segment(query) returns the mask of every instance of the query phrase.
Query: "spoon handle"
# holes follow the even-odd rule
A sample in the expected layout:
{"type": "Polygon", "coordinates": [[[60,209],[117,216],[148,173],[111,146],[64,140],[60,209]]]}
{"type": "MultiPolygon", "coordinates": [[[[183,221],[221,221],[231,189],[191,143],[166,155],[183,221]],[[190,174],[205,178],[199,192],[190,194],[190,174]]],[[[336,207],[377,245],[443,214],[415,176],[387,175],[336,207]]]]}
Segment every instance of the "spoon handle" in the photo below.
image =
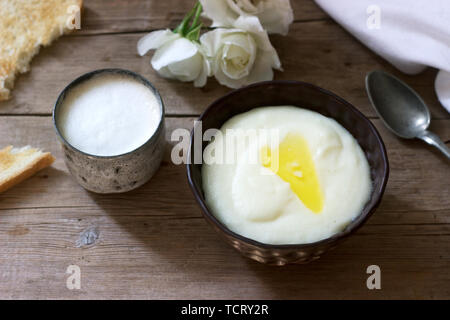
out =
{"type": "Polygon", "coordinates": [[[439,150],[450,159],[450,150],[442,141],[438,136],[433,133],[429,131],[425,130],[421,135],[416,138],[418,138],[424,141],[430,145],[435,147],[439,150]]]}

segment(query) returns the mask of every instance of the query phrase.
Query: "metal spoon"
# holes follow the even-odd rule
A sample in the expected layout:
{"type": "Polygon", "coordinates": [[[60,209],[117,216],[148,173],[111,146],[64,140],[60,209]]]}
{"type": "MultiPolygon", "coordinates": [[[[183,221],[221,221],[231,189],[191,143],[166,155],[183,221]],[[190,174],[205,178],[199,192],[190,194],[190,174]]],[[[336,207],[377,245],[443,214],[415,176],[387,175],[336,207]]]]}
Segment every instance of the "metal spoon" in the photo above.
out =
{"type": "Polygon", "coordinates": [[[437,135],[427,130],[430,123],[430,113],[425,103],[417,93],[403,82],[395,77],[383,71],[373,71],[366,76],[366,88],[370,101],[387,128],[400,137],[408,139],[417,138],[422,140],[438,149],[450,160],[450,150],[440,139],[437,135]]]}

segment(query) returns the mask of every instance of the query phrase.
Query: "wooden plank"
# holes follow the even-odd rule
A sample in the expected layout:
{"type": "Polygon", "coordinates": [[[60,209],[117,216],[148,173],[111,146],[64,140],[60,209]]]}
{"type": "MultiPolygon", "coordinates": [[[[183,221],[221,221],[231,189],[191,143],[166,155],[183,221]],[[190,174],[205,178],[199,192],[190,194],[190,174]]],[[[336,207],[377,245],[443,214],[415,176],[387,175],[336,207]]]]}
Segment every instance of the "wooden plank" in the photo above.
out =
{"type": "MultiPolygon", "coordinates": [[[[158,76],[149,64],[150,56],[139,57],[136,52],[136,43],[143,34],[121,34],[114,35],[80,36],[64,37],[48,48],[44,48],[38,56],[33,60],[31,72],[20,76],[17,81],[13,96],[10,101],[0,103],[0,114],[50,114],[58,94],[71,80],[84,73],[96,69],[112,67],[126,68],[140,73],[149,79],[159,90],[165,102],[167,114],[195,115],[200,113],[213,101],[231,90],[221,86],[212,78],[203,89],[195,89],[192,84],[166,80],[158,76]]],[[[313,21],[301,23],[294,23],[288,37],[272,36],[273,44],[278,50],[285,72],[276,72],[275,79],[286,80],[300,80],[313,83],[333,91],[353,104],[369,117],[377,117],[365,94],[364,79],[366,73],[375,69],[384,69],[400,77],[417,90],[428,104],[434,119],[449,119],[450,115],[438,102],[433,87],[435,71],[429,70],[418,76],[410,76],[402,75],[391,66],[366,48],[333,22],[329,21],[313,21]]]]}
{"type": "MultiPolygon", "coordinates": [[[[442,156],[419,142],[398,140],[385,130],[379,120],[374,121],[387,145],[391,167],[391,176],[382,205],[365,226],[345,243],[316,262],[308,265],[279,268],[268,267],[244,258],[223,242],[205,222],[187,186],[184,166],[174,166],[169,159],[170,146],[162,167],[148,184],[130,193],[119,195],[96,195],[85,191],[71,179],[63,163],[50,117],[9,116],[0,118],[0,147],[9,144],[21,145],[30,144],[52,151],[58,159],[53,167],[45,170],[0,196],[0,242],[4,244],[0,249],[0,298],[188,298],[236,299],[393,298],[450,298],[450,252],[448,248],[450,237],[450,197],[448,164],[442,156]],[[368,291],[365,286],[367,265],[378,264],[382,270],[382,291],[368,291]],[[80,265],[82,273],[82,289],[71,291],[66,288],[66,267],[71,264],[80,265]],[[94,245],[78,248],[76,242],[81,231],[90,226],[97,226],[100,236],[94,245]]],[[[431,128],[445,140],[450,140],[450,120],[435,120],[431,128]]],[[[167,118],[168,136],[174,128],[191,128],[194,118],[167,118]]]]}
{"type": "Polygon", "coordinates": [[[81,208],[48,210],[44,209],[17,212],[13,221],[0,225],[1,241],[5,244],[0,251],[0,298],[77,298],[114,299],[153,298],[253,299],[396,298],[449,298],[450,279],[448,273],[450,256],[447,245],[450,240],[447,224],[446,234],[438,230],[439,226],[435,226],[435,234],[418,234],[417,230],[408,230],[404,227],[393,229],[368,225],[338,248],[328,253],[318,261],[308,265],[279,268],[264,266],[242,257],[219,238],[203,219],[178,219],[170,217],[137,216],[134,210],[111,216],[111,212],[118,211],[99,208],[92,211],[81,208]],[[373,264],[380,265],[382,272],[382,290],[374,293],[366,289],[366,267],[373,264]],[[95,225],[99,227],[100,237],[94,246],[78,249],[75,244],[79,234],[84,228],[95,225]],[[82,278],[81,290],[68,291],[65,285],[67,267],[73,264],[80,266],[82,278]]]}
{"type": "MultiPolygon", "coordinates": [[[[124,195],[99,196],[86,192],[71,179],[63,161],[62,155],[50,117],[25,117],[9,116],[0,118],[0,148],[9,144],[20,146],[29,144],[52,152],[57,159],[53,166],[5,193],[0,195],[0,211],[49,207],[78,207],[89,208],[101,205],[108,208],[127,209],[151,207],[156,206],[166,213],[170,213],[173,205],[196,207],[191,192],[187,186],[184,165],[174,165],[170,159],[171,148],[176,142],[170,142],[170,133],[177,128],[191,129],[195,118],[167,118],[167,138],[168,143],[165,158],[159,171],[152,181],[143,187],[124,195]],[[173,203],[173,191],[177,192],[177,202],[173,203]],[[54,188],[57,192],[52,192],[54,188]]],[[[391,170],[388,188],[382,206],[382,213],[378,213],[373,223],[450,223],[450,212],[444,213],[450,209],[450,189],[448,183],[450,176],[448,164],[442,155],[420,141],[406,141],[398,139],[386,130],[379,120],[373,120],[382,135],[387,147],[391,170]],[[424,210],[430,213],[424,216],[424,210]]],[[[450,141],[450,120],[435,120],[430,128],[445,141],[450,141]]],[[[194,216],[190,210],[186,212],[187,217],[197,216],[197,209],[194,216]]]]}
{"type": "MultiPolygon", "coordinates": [[[[180,22],[184,16],[195,4],[195,0],[176,0],[154,1],[130,0],[85,0],[81,20],[81,34],[95,34],[146,31],[165,28],[175,28],[180,22]]],[[[328,19],[328,17],[312,0],[292,0],[291,4],[293,8],[295,21],[306,21],[324,19],[328,19]]],[[[204,23],[209,23],[206,19],[204,23]]]]}

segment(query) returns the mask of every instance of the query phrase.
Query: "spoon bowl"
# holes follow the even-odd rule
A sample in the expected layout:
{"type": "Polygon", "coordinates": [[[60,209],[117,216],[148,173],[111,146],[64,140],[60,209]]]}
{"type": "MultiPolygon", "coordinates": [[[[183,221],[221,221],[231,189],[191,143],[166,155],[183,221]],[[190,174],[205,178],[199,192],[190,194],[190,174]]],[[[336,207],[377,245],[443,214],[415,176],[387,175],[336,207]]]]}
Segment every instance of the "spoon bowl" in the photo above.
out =
{"type": "Polygon", "coordinates": [[[399,79],[383,71],[373,71],[366,76],[366,89],[370,100],[374,108],[387,128],[400,137],[407,139],[418,138],[437,148],[450,159],[450,152],[447,146],[434,134],[427,130],[430,124],[431,118],[429,110],[422,98],[411,88],[399,79]]]}

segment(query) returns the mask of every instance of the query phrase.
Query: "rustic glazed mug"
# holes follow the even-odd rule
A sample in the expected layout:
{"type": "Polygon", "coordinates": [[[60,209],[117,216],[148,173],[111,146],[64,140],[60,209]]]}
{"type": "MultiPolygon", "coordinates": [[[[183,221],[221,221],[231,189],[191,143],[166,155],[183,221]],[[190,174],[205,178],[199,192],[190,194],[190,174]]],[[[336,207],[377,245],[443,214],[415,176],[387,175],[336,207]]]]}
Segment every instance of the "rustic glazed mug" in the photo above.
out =
{"type": "Polygon", "coordinates": [[[101,69],[84,74],[69,84],[60,94],[55,104],[53,111],[53,121],[56,132],[62,146],[66,165],[70,173],[81,186],[90,191],[97,193],[120,193],[129,191],[139,187],[148,181],[155,173],[159,167],[163,156],[165,143],[164,106],[161,98],[158,92],[149,81],[140,75],[131,71],[120,69],[101,69]],[[154,134],[142,145],[133,151],[118,155],[110,156],[100,156],[86,153],[77,149],[68,142],[62,134],[58,123],[60,107],[62,106],[68,93],[80,84],[93,78],[110,74],[117,74],[128,77],[143,84],[154,94],[161,108],[161,117],[157,128],[154,134]]]}

